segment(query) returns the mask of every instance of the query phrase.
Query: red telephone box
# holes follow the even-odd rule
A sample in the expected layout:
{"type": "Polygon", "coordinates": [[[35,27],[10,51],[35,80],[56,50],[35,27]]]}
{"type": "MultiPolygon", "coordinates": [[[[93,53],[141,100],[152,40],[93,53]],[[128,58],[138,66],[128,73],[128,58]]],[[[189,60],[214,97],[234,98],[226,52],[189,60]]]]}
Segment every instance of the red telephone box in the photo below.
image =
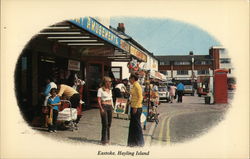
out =
{"type": "Polygon", "coordinates": [[[228,93],[227,76],[228,71],[226,70],[221,69],[217,69],[216,71],[215,69],[214,76],[214,99],[215,103],[227,103],[228,97],[228,93]]]}

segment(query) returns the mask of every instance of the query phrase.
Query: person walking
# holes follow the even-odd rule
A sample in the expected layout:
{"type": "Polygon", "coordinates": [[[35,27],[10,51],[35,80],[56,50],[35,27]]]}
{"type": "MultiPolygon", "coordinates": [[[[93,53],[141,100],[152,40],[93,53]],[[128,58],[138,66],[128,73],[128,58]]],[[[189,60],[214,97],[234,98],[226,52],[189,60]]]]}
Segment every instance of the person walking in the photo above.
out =
{"type": "Polygon", "coordinates": [[[138,82],[138,76],[133,74],[131,74],[130,78],[129,76],[129,81],[133,86],[130,93],[131,97],[131,111],[130,116],[131,114],[129,128],[128,141],[127,145],[131,147],[136,146],[144,146],[144,141],[143,134],[142,130],[140,116],[141,118],[142,108],[142,102],[143,98],[142,93],[142,89],[139,83],[138,82]]]}
{"type": "Polygon", "coordinates": [[[105,76],[102,83],[101,88],[98,89],[97,97],[98,99],[98,103],[100,111],[101,121],[102,125],[101,138],[101,142],[103,145],[110,144],[110,129],[112,121],[113,102],[112,95],[111,87],[112,83],[111,78],[105,76]]]}
{"type": "Polygon", "coordinates": [[[178,97],[177,101],[178,103],[182,103],[182,100],[184,89],[185,88],[183,84],[182,83],[181,81],[177,86],[177,93],[178,97]]]}
{"type": "Polygon", "coordinates": [[[173,103],[174,100],[177,87],[175,85],[171,85],[169,89],[170,97],[170,103],[173,103]]]}

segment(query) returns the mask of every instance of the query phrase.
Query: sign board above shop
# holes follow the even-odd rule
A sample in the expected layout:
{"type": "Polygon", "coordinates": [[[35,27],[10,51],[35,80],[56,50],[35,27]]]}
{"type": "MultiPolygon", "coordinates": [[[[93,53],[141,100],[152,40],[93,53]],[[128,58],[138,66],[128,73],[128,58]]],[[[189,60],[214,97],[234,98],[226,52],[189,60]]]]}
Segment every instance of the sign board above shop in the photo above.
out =
{"type": "Polygon", "coordinates": [[[94,19],[90,17],[81,17],[83,18],[79,18],[68,20],[72,23],[84,29],[106,41],[127,52],[129,52],[129,44],[123,40],[118,36],[110,30],[100,23],[94,19]]]}
{"type": "Polygon", "coordinates": [[[68,60],[68,70],[79,71],[80,71],[80,62],[78,61],[72,60],[68,60]]]}
{"type": "Polygon", "coordinates": [[[146,56],[143,52],[136,48],[132,46],[130,46],[130,53],[136,57],[144,62],[147,62],[147,54],[146,56]]]}

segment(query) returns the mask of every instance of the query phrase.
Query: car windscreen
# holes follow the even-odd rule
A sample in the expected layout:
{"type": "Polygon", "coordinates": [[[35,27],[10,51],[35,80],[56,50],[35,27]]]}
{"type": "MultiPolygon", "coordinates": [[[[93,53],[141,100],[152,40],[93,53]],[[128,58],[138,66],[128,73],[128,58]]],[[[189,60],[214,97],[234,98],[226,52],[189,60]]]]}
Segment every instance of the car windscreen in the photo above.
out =
{"type": "Polygon", "coordinates": [[[187,85],[186,84],[185,89],[192,89],[192,85],[187,85]]]}
{"type": "Polygon", "coordinates": [[[165,87],[159,87],[158,90],[160,92],[166,92],[167,90],[167,88],[165,87]]]}

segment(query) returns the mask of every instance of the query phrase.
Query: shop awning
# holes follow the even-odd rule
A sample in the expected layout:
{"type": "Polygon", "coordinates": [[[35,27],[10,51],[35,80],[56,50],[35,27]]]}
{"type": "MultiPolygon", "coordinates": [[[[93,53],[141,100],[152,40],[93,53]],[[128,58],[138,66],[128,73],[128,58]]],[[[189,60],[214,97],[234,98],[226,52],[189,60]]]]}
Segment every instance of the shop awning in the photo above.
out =
{"type": "Polygon", "coordinates": [[[103,55],[102,53],[101,56],[105,56],[109,59],[115,61],[130,61],[132,56],[140,61],[147,62],[147,55],[137,48],[133,46],[121,38],[115,33],[103,25],[93,18],[89,17],[83,17],[81,18],[73,19],[55,24],[46,28],[39,33],[40,36],[46,38],[46,39],[55,41],[63,45],[66,45],[80,50],[85,48],[93,50],[84,56],[100,56],[100,54],[96,54],[95,47],[103,50],[107,48],[108,51],[103,51],[103,55]],[[114,47],[114,54],[108,54],[110,46],[114,47]]]}
{"type": "Polygon", "coordinates": [[[83,29],[93,34],[107,42],[126,52],[129,52],[129,44],[123,40],[109,29],[107,28],[103,25],[94,19],[90,17],[81,17],[83,18],[79,18],[70,20],[68,21],[83,29]]]}
{"type": "Polygon", "coordinates": [[[58,44],[68,46],[75,49],[84,56],[104,56],[112,60],[126,61],[130,61],[129,51],[130,45],[121,39],[107,28],[92,18],[86,17],[87,18],[73,19],[75,20],[64,21],[48,27],[43,30],[39,32],[39,38],[43,38],[45,40],[49,40],[58,44]],[[91,29],[95,26],[93,31],[91,29]]]}
{"type": "Polygon", "coordinates": [[[167,77],[163,74],[157,71],[150,71],[150,78],[158,79],[159,80],[163,81],[167,81],[167,77]]]}

